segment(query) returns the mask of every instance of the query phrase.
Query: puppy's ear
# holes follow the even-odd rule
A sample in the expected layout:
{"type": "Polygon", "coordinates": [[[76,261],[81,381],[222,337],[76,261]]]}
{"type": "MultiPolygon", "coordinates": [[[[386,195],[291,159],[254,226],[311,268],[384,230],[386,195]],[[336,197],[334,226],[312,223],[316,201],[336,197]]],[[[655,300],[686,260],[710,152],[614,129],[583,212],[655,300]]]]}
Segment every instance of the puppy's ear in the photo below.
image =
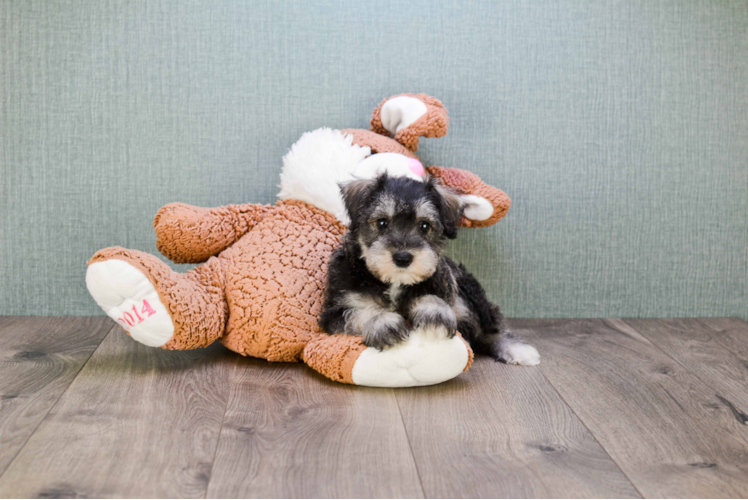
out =
{"type": "Polygon", "coordinates": [[[439,199],[439,209],[444,229],[445,236],[450,239],[456,239],[458,224],[462,217],[465,206],[463,202],[457,194],[451,190],[436,183],[432,176],[427,181],[427,186],[435,191],[439,199]]]}
{"type": "Polygon", "coordinates": [[[375,192],[383,187],[387,179],[387,174],[385,173],[373,179],[359,179],[346,182],[339,184],[341,191],[345,207],[349,217],[353,223],[359,210],[375,192]]]}

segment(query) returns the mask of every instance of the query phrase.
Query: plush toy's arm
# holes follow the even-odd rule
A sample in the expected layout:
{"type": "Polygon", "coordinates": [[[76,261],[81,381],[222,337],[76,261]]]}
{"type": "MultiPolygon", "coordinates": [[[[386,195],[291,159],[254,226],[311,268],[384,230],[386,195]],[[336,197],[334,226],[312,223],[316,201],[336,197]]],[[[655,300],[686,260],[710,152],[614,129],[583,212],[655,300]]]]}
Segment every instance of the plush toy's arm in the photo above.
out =
{"type": "Polygon", "coordinates": [[[171,203],[160,209],[153,222],[157,238],[157,247],[164,256],[177,263],[200,263],[226,249],[246,233],[274,207],[267,205],[253,204],[235,205],[213,208],[203,208],[180,203],[171,203]]]}
{"type": "Polygon", "coordinates": [[[303,352],[303,359],[310,367],[334,381],[370,387],[411,387],[437,384],[453,378],[468,370],[473,360],[473,353],[468,343],[458,334],[451,338],[435,338],[432,332],[414,329],[406,340],[382,351],[364,345],[361,336],[339,334],[335,335],[319,334],[306,345],[303,352]]]}
{"type": "Polygon", "coordinates": [[[439,179],[440,183],[458,193],[466,206],[463,219],[459,222],[461,227],[486,227],[494,224],[505,216],[511,205],[511,200],[502,190],[486,184],[476,175],[470,172],[455,168],[449,168],[432,166],[427,168],[428,173],[439,179]]]}

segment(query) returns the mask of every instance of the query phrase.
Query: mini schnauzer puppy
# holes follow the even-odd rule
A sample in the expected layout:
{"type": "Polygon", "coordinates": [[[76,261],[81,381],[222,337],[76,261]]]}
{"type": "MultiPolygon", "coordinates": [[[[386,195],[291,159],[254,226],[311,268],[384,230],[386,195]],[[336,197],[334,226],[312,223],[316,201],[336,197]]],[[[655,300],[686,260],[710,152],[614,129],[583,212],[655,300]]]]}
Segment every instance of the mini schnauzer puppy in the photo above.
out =
{"type": "Polygon", "coordinates": [[[392,178],[384,174],[372,180],[355,180],[341,186],[346,209],[351,221],[342,245],[331,256],[324,307],[319,326],[329,333],[344,333],[363,336],[364,345],[382,350],[407,338],[410,327],[451,338],[458,330],[477,352],[487,354],[500,361],[512,364],[537,364],[539,356],[536,350],[511,333],[498,306],[489,302],[481,285],[463,266],[442,255],[442,250],[447,238],[456,238],[458,224],[462,216],[463,205],[455,194],[439,185],[431,177],[422,182],[403,177],[392,178]]]}

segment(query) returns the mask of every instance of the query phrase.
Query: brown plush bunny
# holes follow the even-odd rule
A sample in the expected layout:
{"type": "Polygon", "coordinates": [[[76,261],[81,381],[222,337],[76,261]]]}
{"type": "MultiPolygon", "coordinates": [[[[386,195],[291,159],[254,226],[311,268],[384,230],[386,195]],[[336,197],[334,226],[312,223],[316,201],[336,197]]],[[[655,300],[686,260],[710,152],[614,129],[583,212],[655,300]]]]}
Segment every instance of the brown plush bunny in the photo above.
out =
{"type": "MultiPolygon", "coordinates": [[[[153,220],[160,252],[176,263],[203,263],[187,273],[175,273],[158,258],[143,252],[116,247],[100,250],[90,260],[85,282],[95,301],[136,340],[150,346],[180,350],[204,347],[218,340],[228,348],[243,355],[285,362],[302,361],[332,380],[361,385],[395,387],[435,384],[454,377],[469,367],[473,353],[461,337],[434,339],[414,329],[406,342],[381,351],[364,346],[359,336],[325,334],[316,323],[322,307],[328,258],[346,230],[347,219],[337,183],[356,178],[372,178],[382,171],[423,180],[424,169],[415,155],[419,137],[442,137],[448,129],[448,114],[440,101],[423,94],[405,94],[385,99],[373,113],[372,131],[353,129],[338,130],[320,129],[303,135],[284,158],[280,199],[275,205],[245,204],[205,209],[175,202],[162,208],[153,220]]],[[[461,226],[478,227],[494,224],[506,214],[511,200],[500,190],[486,185],[475,175],[457,168],[427,167],[426,171],[459,194],[466,206],[461,226]]]]}

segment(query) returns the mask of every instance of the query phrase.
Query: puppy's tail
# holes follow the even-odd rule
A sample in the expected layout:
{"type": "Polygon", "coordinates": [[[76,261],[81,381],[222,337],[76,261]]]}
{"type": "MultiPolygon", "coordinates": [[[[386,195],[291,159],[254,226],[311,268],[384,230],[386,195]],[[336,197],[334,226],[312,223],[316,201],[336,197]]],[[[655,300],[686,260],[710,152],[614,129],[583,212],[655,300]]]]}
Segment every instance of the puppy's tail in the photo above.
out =
{"type": "Polygon", "coordinates": [[[540,356],[536,348],[528,344],[522,339],[514,334],[504,325],[498,339],[491,347],[492,355],[498,360],[507,364],[530,366],[534,366],[540,363],[540,356]]]}

